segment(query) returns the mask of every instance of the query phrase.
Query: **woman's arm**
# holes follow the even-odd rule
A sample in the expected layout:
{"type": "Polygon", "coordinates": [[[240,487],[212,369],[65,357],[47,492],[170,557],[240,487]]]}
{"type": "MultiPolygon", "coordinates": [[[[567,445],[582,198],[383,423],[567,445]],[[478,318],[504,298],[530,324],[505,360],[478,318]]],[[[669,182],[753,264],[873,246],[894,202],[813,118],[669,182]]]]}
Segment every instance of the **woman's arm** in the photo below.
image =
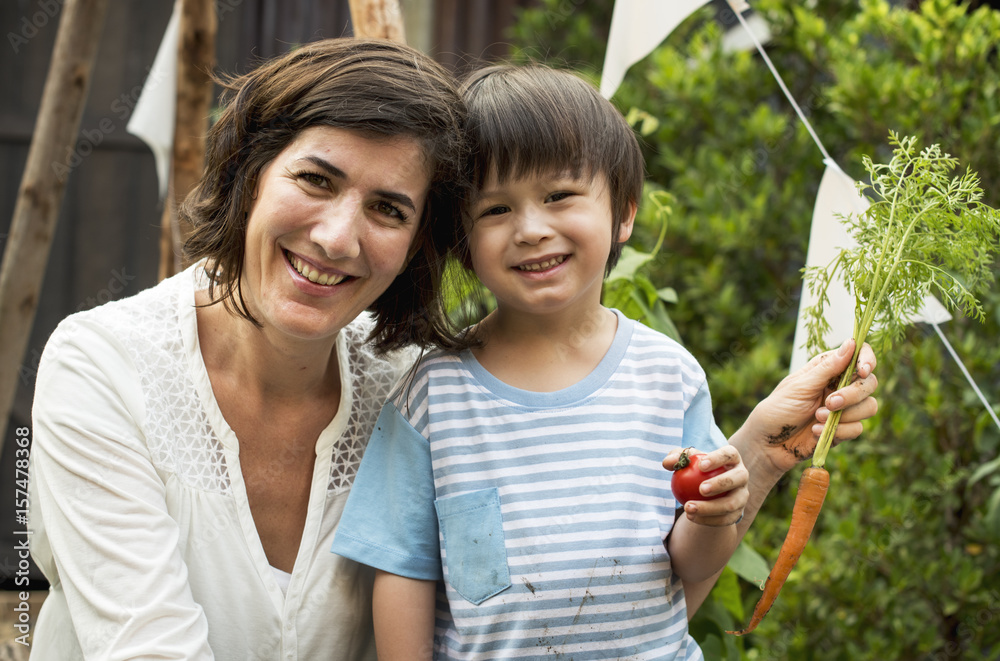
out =
{"type": "Polygon", "coordinates": [[[429,661],[433,656],[433,633],[434,629],[436,581],[411,579],[376,569],[373,596],[373,611],[376,645],[379,661],[429,661]]]}
{"type": "Polygon", "coordinates": [[[138,423],[144,414],[138,374],[112,337],[81,324],[63,325],[53,336],[40,367],[33,406],[34,434],[31,461],[33,500],[31,506],[32,552],[47,572],[57,571],[80,647],[86,658],[117,659],[147,658],[213,660],[208,644],[208,625],[201,607],[194,601],[187,580],[187,570],[177,547],[179,528],[167,512],[164,484],[152,463],[138,423]]]}
{"type": "MultiPolygon", "coordinates": [[[[755,407],[742,427],[731,437],[730,442],[739,452],[749,476],[748,486],[749,494],[742,519],[736,527],[736,544],[740,542],[755,518],[771,489],[792,468],[812,455],[824,423],[832,410],[844,410],[836,436],[837,442],[855,438],[862,433],[862,421],[875,415],[878,407],[876,399],[871,396],[877,386],[877,379],[873,373],[877,361],[870,346],[864,345],[859,356],[857,378],[848,386],[835,392],[829,390],[851,360],[855,344],[853,339],[838,348],[818,355],[796,372],[783,379],[771,394],[755,407]]],[[[706,599],[722,570],[705,581],[683,581],[689,619],[706,599]]],[[[719,501],[701,501],[702,516],[726,517],[726,511],[719,501]]],[[[713,468],[723,463],[713,463],[713,468]]]]}

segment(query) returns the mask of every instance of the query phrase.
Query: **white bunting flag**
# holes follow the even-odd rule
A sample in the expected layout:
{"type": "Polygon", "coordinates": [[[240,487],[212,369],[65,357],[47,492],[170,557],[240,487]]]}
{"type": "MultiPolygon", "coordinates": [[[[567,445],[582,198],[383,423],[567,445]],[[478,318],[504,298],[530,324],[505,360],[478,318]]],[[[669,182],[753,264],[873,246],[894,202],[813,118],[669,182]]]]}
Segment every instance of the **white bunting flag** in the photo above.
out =
{"type": "Polygon", "coordinates": [[[180,2],[177,2],[155,58],[131,117],[126,128],[127,132],[140,138],[148,145],[154,155],[161,199],[165,198],[168,190],[169,174],[172,158],[175,125],[180,2]]]}
{"type": "MultiPolygon", "coordinates": [[[[853,248],[858,244],[849,234],[841,218],[853,214],[863,213],[870,203],[858,193],[854,180],[845,174],[835,162],[824,158],[826,167],[815,202],[806,260],[807,267],[826,267],[835,259],[841,248],[853,248]]],[[[855,300],[838,276],[828,285],[829,304],[824,312],[831,329],[822,342],[827,347],[837,346],[852,336],[855,300]]],[[[800,301],[799,314],[796,325],[790,371],[795,372],[811,358],[804,346],[807,336],[802,312],[815,303],[815,297],[804,283],[800,301]]],[[[913,323],[919,322],[942,323],[952,318],[943,305],[932,295],[928,295],[921,310],[909,320],[913,323]]]]}
{"type": "Polygon", "coordinates": [[[600,88],[601,95],[610,99],[621,84],[628,68],[641,60],[659,45],[681,23],[696,10],[706,4],[708,0],[617,0],[614,6],[600,88]]]}

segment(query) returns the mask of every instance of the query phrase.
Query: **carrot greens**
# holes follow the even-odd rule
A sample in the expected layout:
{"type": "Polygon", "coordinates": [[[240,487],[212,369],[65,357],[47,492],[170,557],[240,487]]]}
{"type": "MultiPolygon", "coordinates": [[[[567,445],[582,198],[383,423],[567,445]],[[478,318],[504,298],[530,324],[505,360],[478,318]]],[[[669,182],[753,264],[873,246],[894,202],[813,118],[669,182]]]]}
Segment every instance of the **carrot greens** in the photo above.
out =
{"type": "MultiPolygon", "coordinates": [[[[983,320],[983,309],[975,294],[991,285],[993,257],[1000,247],[1000,212],[981,202],[980,178],[968,168],[963,175],[952,176],[959,163],[936,144],[918,151],[916,138],[889,133],[889,143],[895,148],[888,164],[876,164],[867,156],[862,160],[872,183],[858,185],[860,194],[874,198],[866,211],[843,218],[857,246],[842,249],[829,266],[805,268],[805,281],[816,297],[816,303],[804,311],[810,349],[818,350],[829,326],[824,317],[829,300],[826,289],[838,276],[855,298],[854,322],[855,354],[836,387],[841,388],[850,384],[862,344],[867,341],[880,353],[902,338],[908,323],[930,293],[939,297],[946,307],[983,320]]],[[[836,411],[827,420],[813,457],[813,466],[823,467],[841,417],[836,411]]]]}

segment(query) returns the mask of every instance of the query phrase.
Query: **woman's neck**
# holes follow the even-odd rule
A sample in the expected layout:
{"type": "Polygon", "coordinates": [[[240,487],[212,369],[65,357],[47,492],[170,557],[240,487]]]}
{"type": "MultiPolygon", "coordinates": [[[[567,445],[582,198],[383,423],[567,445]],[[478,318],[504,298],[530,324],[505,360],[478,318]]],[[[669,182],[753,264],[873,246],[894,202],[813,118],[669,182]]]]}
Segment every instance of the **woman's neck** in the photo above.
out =
{"type": "MultiPolygon", "coordinates": [[[[214,386],[217,379],[222,379],[247,391],[248,397],[261,400],[295,400],[308,401],[315,397],[324,398],[339,389],[339,377],[335,347],[336,337],[315,341],[305,341],[279,336],[265,328],[258,328],[247,320],[233,313],[220,304],[197,308],[198,335],[203,358],[214,386]]],[[[200,306],[208,302],[207,292],[198,292],[197,301],[200,306]]]]}

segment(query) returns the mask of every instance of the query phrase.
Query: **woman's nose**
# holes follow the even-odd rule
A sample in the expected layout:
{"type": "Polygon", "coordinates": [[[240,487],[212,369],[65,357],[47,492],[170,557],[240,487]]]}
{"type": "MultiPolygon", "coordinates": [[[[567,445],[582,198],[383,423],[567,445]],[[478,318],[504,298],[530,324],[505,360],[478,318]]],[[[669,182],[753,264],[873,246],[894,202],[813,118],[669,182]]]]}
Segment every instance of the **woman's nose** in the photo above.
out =
{"type": "Polygon", "coordinates": [[[312,228],[310,237],[324,252],[329,259],[354,258],[360,256],[360,246],[365,220],[364,210],[359,201],[346,197],[338,199],[325,209],[321,217],[312,228]]]}

